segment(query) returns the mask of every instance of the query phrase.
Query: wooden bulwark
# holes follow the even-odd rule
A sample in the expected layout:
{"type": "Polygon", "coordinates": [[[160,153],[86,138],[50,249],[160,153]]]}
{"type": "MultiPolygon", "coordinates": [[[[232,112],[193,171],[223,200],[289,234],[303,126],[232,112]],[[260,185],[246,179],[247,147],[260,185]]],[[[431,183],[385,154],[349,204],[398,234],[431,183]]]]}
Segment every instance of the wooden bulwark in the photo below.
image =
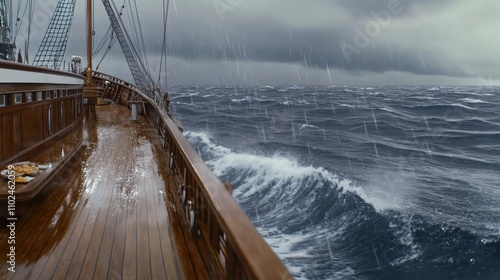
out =
{"type": "Polygon", "coordinates": [[[150,123],[154,124],[163,147],[161,153],[163,158],[167,158],[169,167],[173,173],[173,183],[175,187],[169,189],[173,198],[171,202],[183,217],[181,224],[182,238],[192,238],[212,279],[293,279],[290,273],[262,237],[247,216],[229,194],[220,180],[211,172],[197,153],[178,129],[174,121],[167,116],[164,109],[158,107],[153,100],[143,94],[136,88],[116,78],[100,73],[95,73],[94,78],[96,85],[105,88],[104,97],[123,105],[139,96],[143,100],[148,101],[147,108],[148,113],[147,117],[150,123]],[[194,215],[193,228],[189,226],[192,209],[194,215]]]}

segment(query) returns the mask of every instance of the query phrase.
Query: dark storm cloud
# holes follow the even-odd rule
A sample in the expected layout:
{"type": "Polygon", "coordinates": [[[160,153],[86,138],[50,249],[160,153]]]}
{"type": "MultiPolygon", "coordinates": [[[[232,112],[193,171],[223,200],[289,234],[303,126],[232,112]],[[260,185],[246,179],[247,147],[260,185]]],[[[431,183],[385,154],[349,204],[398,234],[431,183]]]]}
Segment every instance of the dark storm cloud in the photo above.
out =
{"type": "MultiPolygon", "coordinates": [[[[378,72],[390,70],[395,70],[421,74],[436,74],[441,75],[446,74],[456,76],[467,76],[464,71],[460,70],[460,66],[446,58],[446,56],[425,51],[390,48],[386,45],[380,46],[371,44],[357,53],[353,53],[348,58],[342,50],[344,37],[339,34],[332,34],[326,37],[324,32],[317,30],[305,30],[293,31],[290,36],[284,29],[276,29],[272,31],[268,29],[265,35],[253,32],[245,32],[246,44],[242,40],[234,39],[242,35],[229,36],[230,40],[223,44],[219,44],[217,39],[210,44],[198,44],[192,41],[188,49],[182,44],[172,44],[170,51],[174,55],[193,60],[200,59],[210,59],[267,61],[299,63],[309,67],[350,70],[354,71],[359,70],[378,72]],[[266,40],[266,44],[259,43],[266,40]],[[293,35],[293,40],[289,37],[293,35]]],[[[185,38],[182,42],[186,42],[189,38],[185,38]]]]}
{"type": "MultiPolygon", "coordinates": [[[[428,0],[318,0],[314,1],[282,0],[267,1],[263,0],[207,0],[176,1],[171,0],[168,31],[168,55],[178,63],[183,59],[186,65],[201,63],[207,67],[211,64],[218,71],[226,71],[219,66],[232,63],[253,65],[249,69],[257,69],[256,63],[275,63],[281,72],[288,63],[292,71],[299,63],[303,68],[322,71],[326,69],[359,76],[377,75],[398,72],[429,76],[472,77],[496,78],[499,74],[500,56],[496,50],[500,48],[500,41],[490,33],[500,27],[496,16],[480,14],[500,6],[494,2],[492,7],[484,8],[487,0],[481,0],[473,3],[461,0],[432,1],[428,0]]],[[[162,38],[161,1],[145,0],[139,7],[141,14],[149,16],[142,17],[143,36],[147,46],[151,64],[155,65],[161,53],[162,38]]],[[[109,21],[100,4],[96,2],[96,44],[109,26],[109,21]]],[[[72,30],[80,28],[80,35],[86,32],[81,27],[84,23],[81,7],[72,30]]],[[[117,42],[109,56],[114,60],[123,60],[123,55],[117,42]]],[[[84,36],[74,36],[70,46],[77,48],[83,46],[84,36]]],[[[125,7],[122,19],[126,20],[129,7],[125,7]]],[[[190,75],[192,69],[187,66],[185,75],[190,75]]],[[[129,28],[130,35],[135,38],[133,33],[129,28]]],[[[193,81],[199,78],[193,76],[193,81]]]]}
{"type": "MultiPolygon", "coordinates": [[[[389,0],[340,0],[336,1],[331,1],[337,3],[347,11],[356,17],[364,17],[369,15],[373,12],[378,12],[378,11],[387,9],[388,6],[391,5],[389,0]]],[[[402,5],[411,5],[417,3],[422,6],[425,10],[431,10],[444,9],[447,4],[455,2],[464,1],[462,0],[442,0],[438,1],[434,0],[398,0],[392,2],[396,3],[398,2],[402,5]]],[[[400,16],[404,16],[413,12],[412,9],[405,9],[401,12],[400,16]]]]}
{"type": "Polygon", "coordinates": [[[384,42],[379,42],[377,38],[372,38],[365,34],[360,28],[356,29],[348,25],[331,28],[298,28],[292,29],[284,25],[270,21],[247,22],[240,20],[228,25],[217,26],[203,25],[186,30],[181,29],[171,33],[169,40],[169,53],[174,56],[180,57],[190,60],[202,59],[206,60],[271,61],[276,62],[299,63],[309,67],[313,67],[325,69],[341,69],[347,71],[361,71],[382,72],[392,70],[421,74],[461,76],[468,76],[465,70],[443,53],[421,49],[410,49],[384,42]],[[357,44],[359,37],[364,37],[365,44],[361,45],[357,44]]]}

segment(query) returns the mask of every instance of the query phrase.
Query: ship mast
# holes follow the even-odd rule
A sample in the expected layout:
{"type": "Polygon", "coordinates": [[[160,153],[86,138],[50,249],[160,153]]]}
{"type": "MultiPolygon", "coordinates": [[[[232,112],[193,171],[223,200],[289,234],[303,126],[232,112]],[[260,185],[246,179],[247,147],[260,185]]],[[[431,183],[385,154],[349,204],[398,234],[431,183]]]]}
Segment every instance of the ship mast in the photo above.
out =
{"type": "Polygon", "coordinates": [[[87,69],[86,73],[87,77],[87,86],[92,86],[92,44],[93,46],[92,39],[92,0],[87,0],[87,64],[87,69]]]}

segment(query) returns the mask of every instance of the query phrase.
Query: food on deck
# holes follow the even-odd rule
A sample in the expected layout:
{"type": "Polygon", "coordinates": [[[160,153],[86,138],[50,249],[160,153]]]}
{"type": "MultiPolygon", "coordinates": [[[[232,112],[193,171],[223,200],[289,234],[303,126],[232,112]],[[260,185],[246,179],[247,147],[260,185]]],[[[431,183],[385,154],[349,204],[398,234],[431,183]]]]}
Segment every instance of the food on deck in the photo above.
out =
{"type": "Polygon", "coordinates": [[[16,177],[15,180],[15,182],[20,183],[27,183],[28,181],[28,179],[24,177],[16,177]]]}
{"type": "Polygon", "coordinates": [[[38,171],[39,169],[36,165],[32,164],[20,164],[22,165],[18,165],[14,166],[14,169],[16,172],[17,173],[29,175],[34,173],[38,171]]]}

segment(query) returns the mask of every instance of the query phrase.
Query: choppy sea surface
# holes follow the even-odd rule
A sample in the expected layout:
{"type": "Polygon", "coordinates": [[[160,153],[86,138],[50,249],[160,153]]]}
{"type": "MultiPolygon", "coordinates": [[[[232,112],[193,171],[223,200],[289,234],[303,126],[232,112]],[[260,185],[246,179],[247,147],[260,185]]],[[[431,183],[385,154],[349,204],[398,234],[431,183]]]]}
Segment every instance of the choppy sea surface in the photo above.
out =
{"type": "Polygon", "coordinates": [[[376,87],[332,86],[288,87],[258,86],[254,87],[232,86],[197,87],[178,86],[170,89],[175,112],[186,130],[185,134],[211,169],[224,181],[229,180],[234,188],[234,197],[296,278],[302,279],[500,279],[500,87],[376,87]]]}

